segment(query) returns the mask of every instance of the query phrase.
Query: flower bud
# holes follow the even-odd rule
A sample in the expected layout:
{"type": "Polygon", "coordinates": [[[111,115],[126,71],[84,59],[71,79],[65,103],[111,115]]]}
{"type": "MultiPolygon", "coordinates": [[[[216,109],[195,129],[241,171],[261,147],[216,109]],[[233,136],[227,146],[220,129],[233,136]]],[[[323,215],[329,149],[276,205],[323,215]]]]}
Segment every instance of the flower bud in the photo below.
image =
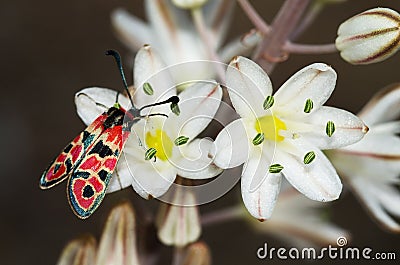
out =
{"type": "Polygon", "coordinates": [[[96,240],[91,236],[85,236],[78,239],[71,241],[65,248],[62,253],[57,265],[72,265],[70,264],[79,265],[90,265],[94,264],[95,257],[96,251],[96,240]]]}
{"type": "Polygon", "coordinates": [[[211,263],[211,256],[209,248],[204,242],[198,242],[192,244],[188,246],[185,257],[182,263],[184,265],[210,265],[211,263]]]}
{"type": "Polygon", "coordinates": [[[205,4],[208,0],[172,0],[173,4],[180,8],[185,9],[192,9],[200,7],[205,4]]]}
{"type": "Polygon", "coordinates": [[[135,265],[139,264],[139,259],[136,244],[136,218],[133,209],[129,203],[126,202],[114,207],[108,216],[99,245],[96,264],[101,265],[117,264],[122,265],[135,265]]]}
{"type": "Polygon", "coordinates": [[[198,209],[194,193],[189,190],[185,190],[180,186],[174,191],[173,198],[173,205],[164,203],[160,207],[157,220],[158,236],[160,241],[166,245],[171,245],[179,247],[182,247],[197,240],[199,237],[201,232],[201,228],[198,209]]]}
{"type": "Polygon", "coordinates": [[[400,14],[393,10],[386,8],[374,8],[352,17],[341,24],[338,30],[338,36],[336,40],[336,47],[341,53],[341,57],[348,62],[352,64],[368,64],[383,61],[395,53],[400,48],[400,14]]]}

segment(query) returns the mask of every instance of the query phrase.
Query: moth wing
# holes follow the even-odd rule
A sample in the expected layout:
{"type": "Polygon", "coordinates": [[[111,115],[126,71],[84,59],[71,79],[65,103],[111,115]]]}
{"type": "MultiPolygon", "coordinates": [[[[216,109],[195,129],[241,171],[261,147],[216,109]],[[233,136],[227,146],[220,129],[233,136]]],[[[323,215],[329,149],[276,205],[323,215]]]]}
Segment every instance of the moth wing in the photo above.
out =
{"type": "Polygon", "coordinates": [[[43,173],[40,179],[40,183],[39,184],[40,188],[45,189],[51,188],[61,182],[69,176],[77,163],[82,159],[93,142],[101,135],[104,130],[103,122],[107,119],[107,114],[108,113],[104,112],[83,131],[65,147],[59,155],[52,161],[48,167],[43,173]]]}
{"type": "Polygon", "coordinates": [[[85,156],[73,171],[71,177],[68,182],[67,189],[67,194],[70,206],[74,212],[78,217],[83,219],[87,218],[95,211],[102,201],[106,193],[107,188],[120,156],[124,145],[129,134],[129,132],[123,130],[123,125],[117,125],[105,130],[88,149],[85,156]]]}

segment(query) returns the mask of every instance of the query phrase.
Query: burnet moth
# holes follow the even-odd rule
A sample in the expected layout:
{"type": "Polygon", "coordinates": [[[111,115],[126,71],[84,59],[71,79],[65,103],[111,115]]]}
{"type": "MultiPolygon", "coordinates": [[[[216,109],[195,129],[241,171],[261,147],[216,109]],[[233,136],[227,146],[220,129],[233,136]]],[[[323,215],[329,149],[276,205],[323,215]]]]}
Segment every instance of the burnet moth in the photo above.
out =
{"type": "Polygon", "coordinates": [[[173,96],[164,101],[144,106],[138,109],[134,105],[127,84],[123,70],[120,55],[115,50],[109,50],[105,54],[113,56],[118,66],[124,85],[126,91],[132,106],[129,110],[123,109],[118,102],[118,92],[116,98],[116,104],[103,113],[82,132],[65,147],[62,151],[51,163],[41,176],[40,181],[40,189],[46,189],[50,188],[68,178],[67,191],[67,195],[69,203],[73,211],[78,217],[83,219],[87,218],[97,209],[104,197],[109,183],[127,139],[131,132],[131,127],[141,119],[145,117],[158,115],[167,116],[164,114],[150,114],[146,116],[141,115],[142,110],[149,107],[170,103],[176,105],[179,101],[178,96],[173,96]]]}

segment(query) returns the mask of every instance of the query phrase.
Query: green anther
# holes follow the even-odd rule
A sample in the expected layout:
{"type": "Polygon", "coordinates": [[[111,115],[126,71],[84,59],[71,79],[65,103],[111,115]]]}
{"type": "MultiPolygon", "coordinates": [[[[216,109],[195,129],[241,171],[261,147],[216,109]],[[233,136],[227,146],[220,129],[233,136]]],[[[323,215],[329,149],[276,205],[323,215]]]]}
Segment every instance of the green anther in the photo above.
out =
{"type": "Polygon", "coordinates": [[[143,85],[143,89],[146,94],[149,95],[153,95],[154,93],[154,91],[151,85],[149,84],[151,83],[145,82],[143,85]]]}
{"type": "Polygon", "coordinates": [[[278,164],[274,164],[269,167],[269,172],[272,173],[280,173],[283,169],[284,167],[282,165],[278,164]]]}
{"type": "Polygon", "coordinates": [[[145,160],[149,160],[156,156],[157,150],[154,148],[149,148],[145,153],[145,160]]]}
{"type": "Polygon", "coordinates": [[[171,110],[175,115],[179,116],[180,114],[180,109],[177,103],[172,103],[170,106],[171,110]]]}
{"type": "Polygon", "coordinates": [[[330,137],[332,136],[335,131],[335,125],[333,121],[328,121],[326,125],[326,134],[330,137]]]}
{"type": "Polygon", "coordinates": [[[304,164],[309,164],[314,160],[316,156],[314,152],[312,151],[308,152],[304,157],[304,164]]]}
{"type": "Polygon", "coordinates": [[[183,136],[179,136],[179,137],[175,139],[174,144],[177,146],[179,146],[187,143],[189,139],[189,137],[183,136]]]}
{"type": "Polygon", "coordinates": [[[113,106],[115,108],[120,109],[121,107],[119,103],[117,102],[115,102],[113,106]]]}
{"type": "Polygon", "coordinates": [[[272,96],[267,96],[263,104],[264,111],[265,110],[266,110],[272,107],[274,103],[274,97],[272,96]]]}
{"type": "Polygon", "coordinates": [[[304,107],[304,112],[306,113],[310,113],[313,108],[313,101],[311,99],[307,99],[304,107]]]}
{"type": "Polygon", "coordinates": [[[252,144],[256,146],[260,144],[264,141],[265,137],[264,139],[264,133],[258,133],[254,138],[252,141],[254,143],[252,144]]]}

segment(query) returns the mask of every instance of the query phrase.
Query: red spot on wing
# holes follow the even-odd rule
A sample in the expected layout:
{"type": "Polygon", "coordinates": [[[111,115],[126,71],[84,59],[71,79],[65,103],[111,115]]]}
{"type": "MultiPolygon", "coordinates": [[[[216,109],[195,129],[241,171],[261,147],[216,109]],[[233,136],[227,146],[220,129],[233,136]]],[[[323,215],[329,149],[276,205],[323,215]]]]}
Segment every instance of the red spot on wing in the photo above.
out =
{"type": "Polygon", "coordinates": [[[74,180],[73,185],[73,193],[75,197],[77,202],[81,208],[87,210],[92,207],[95,201],[95,200],[99,193],[104,191],[105,187],[101,180],[100,181],[98,177],[93,176],[87,179],[83,179],[81,178],[74,180]],[[87,198],[83,196],[84,188],[89,185],[94,189],[95,193],[91,197],[87,198]]]}
{"type": "Polygon", "coordinates": [[[100,128],[100,129],[104,129],[103,128],[104,121],[107,119],[107,115],[108,114],[104,113],[101,115],[94,121],[90,124],[87,130],[90,132],[91,131],[92,131],[96,130],[100,128]]]}
{"type": "Polygon", "coordinates": [[[96,158],[97,157],[93,155],[84,160],[84,161],[79,167],[80,170],[86,171],[90,169],[95,172],[98,171],[102,164],[100,160],[96,158]]]}
{"type": "Polygon", "coordinates": [[[81,156],[82,148],[83,150],[82,145],[78,145],[74,146],[71,150],[70,153],[72,157],[72,163],[74,163],[78,160],[77,159],[81,156]]]}
{"type": "Polygon", "coordinates": [[[104,163],[104,165],[109,171],[113,171],[114,170],[117,163],[117,159],[115,158],[111,158],[107,159],[104,163]]]}
{"type": "Polygon", "coordinates": [[[46,175],[46,181],[51,181],[60,177],[64,174],[66,173],[66,166],[63,164],[58,164],[60,165],[60,166],[56,172],[55,169],[55,168],[57,164],[54,164],[48,171],[46,175]]]}
{"type": "Polygon", "coordinates": [[[101,182],[100,178],[93,176],[88,179],[88,182],[92,185],[96,192],[97,193],[98,193],[104,190],[104,185],[102,181],[101,182]]]}
{"type": "Polygon", "coordinates": [[[63,163],[66,159],[67,155],[65,153],[61,153],[57,158],[56,160],[57,164],[59,162],[63,163]]]}
{"type": "Polygon", "coordinates": [[[86,185],[87,181],[88,180],[80,179],[76,179],[73,184],[73,192],[75,196],[77,202],[81,208],[86,209],[87,209],[92,205],[95,198],[94,196],[87,198],[83,197],[83,191],[86,185]]]}
{"type": "Polygon", "coordinates": [[[122,128],[121,126],[117,126],[112,129],[111,129],[107,135],[106,142],[110,142],[111,143],[115,141],[120,141],[120,138],[122,138],[122,128]]]}

